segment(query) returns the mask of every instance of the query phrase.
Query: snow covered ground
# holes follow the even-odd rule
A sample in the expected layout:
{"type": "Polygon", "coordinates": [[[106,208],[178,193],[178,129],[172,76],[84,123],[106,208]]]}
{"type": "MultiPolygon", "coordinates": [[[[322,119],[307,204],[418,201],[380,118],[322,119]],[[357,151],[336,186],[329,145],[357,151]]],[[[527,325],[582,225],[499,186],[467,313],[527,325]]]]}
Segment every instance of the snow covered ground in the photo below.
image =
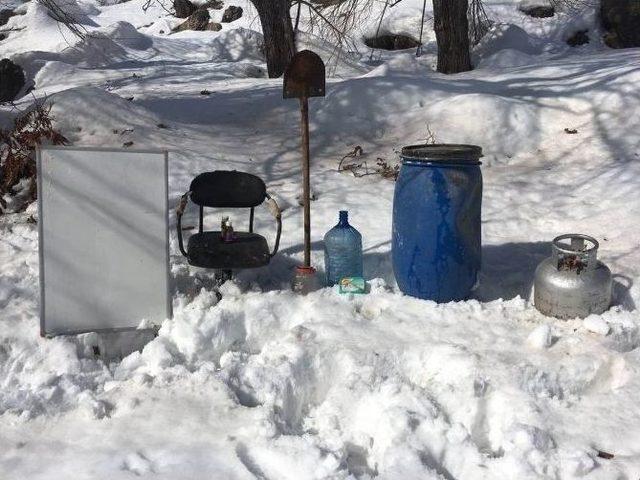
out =
{"type": "MultiPolygon", "coordinates": [[[[93,358],[94,335],[46,340],[39,337],[37,227],[27,219],[37,211],[0,217],[0,479],[123,479],[135,477],[177,479],[570,479],[631,480],[640,477],[640,159],[640,50],[608,50],[601,45],[593,11],[561,12],[551,19],[532,19],[519,12],[515,2],[489,1],[486,9],[497,25],[475,50],[476,70],[453,76],[436,74],[434,35],[427,23],[425,54],[417,60],[413,51],[376,53],[372,64],[359,36],[375,31],[379,3],[356,35],[361,51],[330,60],[331,47],[309,33],[302,40],[334,64],[325,99],[312,99],[312,263],[322,270],[322,236],[337,220],[337,210],[346,208],[364,238],[365,271],[372,293],[352,299],[325,288],[302,298],[289,291],[292,268],[303,259],[297,102],[282,100],[281,80],[267,80],[259,48],[259,25],[247,1],[229,2],[245,9],[244,17],[216,32],[167,33],[180,22],[155,5],[143,13],[141,0],[109,6],[79,0],[76,7],[92,37],[78,44],[34,2],[22,5],[25,15],[13,17],[7,26],[18,29],[0,44],[0,56],[11,56],[27,70],[38,98],[49,95],[60,131],[76,145],[162,147],[170,149],[170,203],[175,204],[197,172],[230,167],[261,175],[285,212],[281,251],[268,268],[242,272],[224,287],[221,301],[206,286],[208,274],[188,267],[171,237],[174,315],[143,350],[111,362],[93,358]],[[472,142],[484,148],[483,272],[474,300],[440,305],[403,296],[395,285],[390,260],[392,182],[373,176],[358,179],[336,170],[339,159],[360,144],[372,165],[378,156],[395,163],[399,147],[425,139],[431,130],[439,142],[472,142]],[[529,301],[533,268],[549,254],[549,240],[566,232],[589,233],[601,241],[600,257],[615,273],[615,305],[605,315],[562,322],[540,315],[529,301]],[[590,44],[572,49],[563,42],[572,32],[589,27],[590,44]]],[[[391,9],[382,31],[417,35],[422,2],[408,0],[391,9]]],[[[257,231],[274,232],[269,214],[258,212],[257,231]]],[[[6,127],[16,112],[2,106],[0,120],[6,127]]],[[[211,210],[204,221],[216,225],[221,214],[211,210]]],[[[27,107],[34,99],[27,95],[17,106],[27,107]]]]}

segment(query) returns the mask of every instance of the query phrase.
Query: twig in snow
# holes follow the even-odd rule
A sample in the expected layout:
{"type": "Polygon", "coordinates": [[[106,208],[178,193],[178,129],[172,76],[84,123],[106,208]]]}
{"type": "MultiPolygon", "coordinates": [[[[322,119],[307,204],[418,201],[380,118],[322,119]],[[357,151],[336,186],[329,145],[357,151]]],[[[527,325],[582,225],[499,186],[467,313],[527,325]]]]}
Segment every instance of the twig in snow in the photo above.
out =
{"type": "Polygon", "coordinates": [[[364,154],[362,147],[356,146],[353,151],[350,152],[341,159],[338,166],[338,172],[347,171],[352,173],[354,177],[358,178],[371,175],[380,175],[382,178],[396,180],[399,173],[399,165],[391,165],[384,159],[377,156],[375,169],[369,169],[367,161],[344,163],[348,159],[352,159],[360,157],[364,154]]]}
{"type": "Polygon", "coordinates": [[[614,458],[615,455],[614,454],[599,450],[597,450],[597,456],[600,458],[609,460],[614,458]]]}
{"type": "Polygon", "coordinates": [[[49,16],[66,27],[77,37],[83,41],[89,33],[84,26],[80,24],[74,16],[68,13],[58,4],[56,0],[37,0],[39,4],[45,7],[49,12],[49,16]]]}

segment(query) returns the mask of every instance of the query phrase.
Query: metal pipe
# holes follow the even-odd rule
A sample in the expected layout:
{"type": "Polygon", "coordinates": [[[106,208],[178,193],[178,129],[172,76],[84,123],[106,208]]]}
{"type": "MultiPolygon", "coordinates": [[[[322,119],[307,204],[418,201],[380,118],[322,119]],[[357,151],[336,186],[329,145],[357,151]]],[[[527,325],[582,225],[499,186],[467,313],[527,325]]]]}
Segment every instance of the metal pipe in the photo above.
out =
{"type": "Polygon", "coordinates": [[[423,4],[422,15],[420,31],[419,44],[416,51],[416,56],[419,57],[422,55],[422,48],[423,34],[424,24],[426,5],[426,0],[424,0],[423,4]]]}
{"type": "Polygon", "coordinates": [[[301,8],[302,2],[299,1],[298,4],[296,17],[294,29],[294,39],[296,42],[298,38],[299,24],[301,12],[301,8]]]}
{"type": "Polygon", "coordinates": [[[177,228],[178,244],[180,252],[186,257],[188,258],[188,254],[185,250],[184,247],[182,229],[182,212],[178,212],[177,217],[177,228]]]}

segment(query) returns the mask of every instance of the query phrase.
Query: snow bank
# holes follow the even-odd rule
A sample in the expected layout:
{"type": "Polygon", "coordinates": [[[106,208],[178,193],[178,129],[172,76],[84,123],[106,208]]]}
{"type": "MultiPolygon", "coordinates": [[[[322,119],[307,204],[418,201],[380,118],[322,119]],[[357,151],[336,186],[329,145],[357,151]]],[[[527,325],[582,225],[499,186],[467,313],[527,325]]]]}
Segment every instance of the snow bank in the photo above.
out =
{"type": "Polygon", "coordinates": [[[211,47],[214,58],[219,61],[231,61],[235,62],[246,59],[259,60],[264,60],[264,56],[261,51],[261,45],[263,41],[262,35],[254,31],[243,28],[236,28],[232,30],[225,30],[212,41],[211,47]]]}
{"type": "Polygon", "coordinates": [[[58,120],[58,125],[65,133],[71,142],[76,143],[80,138],[83,145],[96,145],[116,147],[120,148],[124,143],[132,141],[134,148],[149,148],[157,139],[159,118],[146,110],[137,106],[132,102],[95,87],[81,87],[64,91],[51,97],[51,101],[54,106],[52,113],[58,120]]]}
{"type": "MultiPolygon", "coordinates": [[[[514,159],[544,158],[546,152],[561,162],[565,151],[564,144],[577,144],[582,134],[589,137],[589,155],[598,155],[614,147],[621,158],[632,159],[639,145],[636,137],[623,134],[627,130],[612,118],[614,108],[632,112],[635,101],[628,94],[640,78],[634,68],[621,65],[632,58],[637,61],[638,51],[595,55],[585,58],[501,70],[493,68],[458,75],[455,79],[429,71],[410,54],[401,54],[364,76],[338,84],[330,90],[318,113],[319,131],[334,133],[339,139],[358,143],[362,138],[376,139],[376,143],[394,145],[394,140],[414,142],[427,136],[427,126],[439,125],[433,130],[438,141],[481,144],[485,151],[485,164],[500,163],[513,163],[514,159]],[[564,132],[576,128],[582,133],[573,138],[564,132]],[[402,128],[395,128],[398,116],[402,117],[402,128]],[[469,122],[469,118],[477,118],[478,122],[469,122]],[[392,140],[383,143],[382,138],[392,140]]],[[[640,127],[639,119],[633,113],[626,118],[630,126],[640,127]]]]}
{"type": "MultiPolygon", "coordinates": [[[[576,331],[571,322],[557,322],[558,338],[549,355],[536,354],[524,347],[541,316],[520,299],[482,304],[474,302],[440,305],[399,296],[377,282],[369,296],[350,299],[327,289],[302,298],[286,291],[266,293],[242,291],[232,284],[225,285],[220,303],[212,292],[201,291],[192,301],[179,296],[174,320],[164,324],[156,341],[108,368],[92,358],[70,339],[42,340],[23,346],[11,336],[2,345],[31,355],[27,362],[14,350],[8,356],[6,380],[12,394],[2,397],[2,409],[23,419],[49,417],[54,412],[71,412],[60,422],[106,422],[102,427],[83,433],[84,443],[95,444],[93,455],[85,459],[85,468],[97,468],[105,476],[117,475],[123,457],[128,470],[157,471],[176,476],[182,468],[179,462],[168,462],[161,452],[171,444],[181,451],[182,434],[157,429],[159,411],[151,425],[138,431],[138,441],[124,445],[99,440],[106,432],[115,441],[148,407],[149,397],[167,401],[177,388],[200,389],[203,382],[219,391],[206,405],[211,419],[204,421],[214,433],[222,422],[233,437],[216,441],[215,453],[236,447],[224,464],[234,469],[227,478],[242,478],[246,470],[277,478],[347,478],[347,474],[400,478],[417,475],[423,478],[533,478],[568,475],[598,467],[603,479],[614,466],[595,464],[596,448],[627,456],[639,447],[633,425],[616,424],[616,430],[602,430],[602,416],[581,416],[579,430],[565,423],[586,411],[618,411],[624,398],[607,392],[640,388],[627,363],[638,360],[636,352],[624,359],[599,339],[576,331]]],[[[76,456],[65,453],[57,460],[57,471],[65,471],[76,456]]],[[[210,468],[192,451],[190,458],[203,468],[210,468]]],[[[26,436],[27,442],[44,447],[45,441],[26,436]]],[[[71,454],[73,443],[63,442],[59,448],[71,454]]],[[[187,433],[183,424],[176,431],[187,433]]]]}
{"type": "MultiPolygon", "coordinates": [[[[25,14],[15,20],[13,26],[22,30],[8,34],[8,38],[2,41],[3,56],[12,56],[17,54],[35,50],[50,52],[55,52],[74,45],[79,40],[71,30],[56,20],[53,13],[46,7],[38,2],[29,3],[25,14]]],[[[78,3],[73,0],[65,0],[65,8],[69,7],[70,14],[79,24],[81,29],[91,30],[98,25],[89,17],[96,12],[95,7],[85,3],[78,3]]]]}

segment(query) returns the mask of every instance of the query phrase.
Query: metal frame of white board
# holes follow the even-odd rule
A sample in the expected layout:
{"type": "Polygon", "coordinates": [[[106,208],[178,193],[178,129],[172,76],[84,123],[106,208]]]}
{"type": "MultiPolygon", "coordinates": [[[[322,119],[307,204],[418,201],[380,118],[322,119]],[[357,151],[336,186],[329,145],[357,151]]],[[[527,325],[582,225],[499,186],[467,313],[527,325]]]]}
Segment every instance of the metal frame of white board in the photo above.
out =
{"type": "MultiPolygon", "coordinates": [[[[126,149],[94,147],[46,146],[36,149],[38,201],[39,261],[40,273],[39,277],[40,291],[40,335],[44,337],[52,337],[58,335],[72,335],[93,332],[118,332],[140,330],[137,326],[97,329],[91,328],[85,329],[64,331],[52,333],[46,331],[45,320],[45,285],[46,277],[44,255],[43,213],[42,194],[42,152],[49,150],[61,150],[95,152],[105,152],[143,154],[164,154],[164,203],[163,208],[165,212],[164,220],[165,226],[165,234],[166,292],[166,318],[172,318],[172,294],[170,280],[170,266],[168,204],[168,152],[164,150],[140,149],[126,149]]],[[[156,330],[160,325],[153,325],[149,330],[156,330]]]]}

